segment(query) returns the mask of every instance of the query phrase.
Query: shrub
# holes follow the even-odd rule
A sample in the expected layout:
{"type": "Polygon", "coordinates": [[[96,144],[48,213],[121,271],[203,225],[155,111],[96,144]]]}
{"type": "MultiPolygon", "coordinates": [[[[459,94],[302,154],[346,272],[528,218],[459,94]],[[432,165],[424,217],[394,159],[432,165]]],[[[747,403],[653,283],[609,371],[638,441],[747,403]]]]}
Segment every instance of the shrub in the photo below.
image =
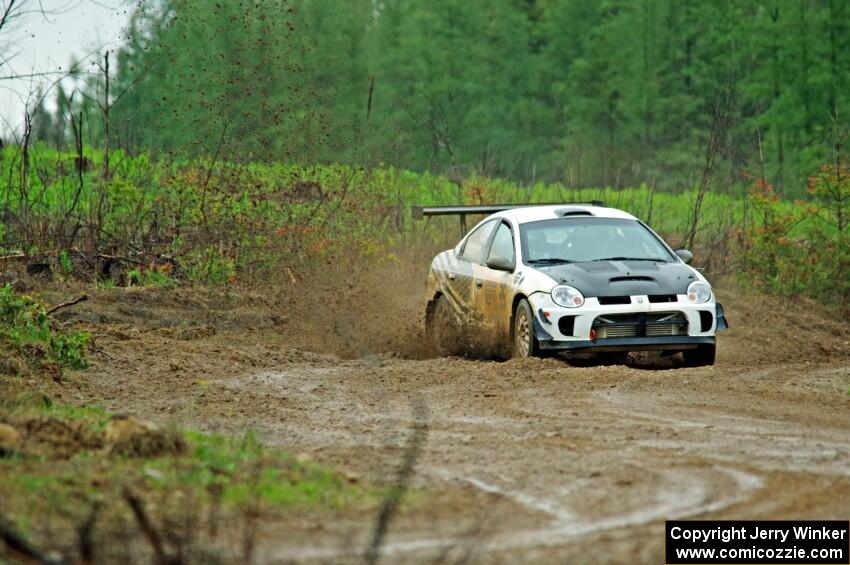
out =
{"type": "MultiPolygon", "coordinates": [[[[474,176],[460,182],[444,177],[389,168],[366,168],[337,164],[306,166],[277,163],[233,163],[203,159],[152,160],[146,156],[113,152],[113,173],[108,184],[96,176],[103,156],[98,150],[86,149],[95,166],[79,180],[63,163],[72,162],[75,156],[36,146],[42,173],[31,177],[30,198],[23,207],[15,175],[0,178],[0,254],[49,254],[56,249],[79,249],[74,254],[95,259],[103,254],[126,258],[141,267],[128,274],[128,284],[165,286],[184,281],[220,284],[269,280],[270,276],[333,263],[378,265],[393,260],[399,248],[426,247],[430,250],[454,244],[459,236],[457,217],[412,221],[411,205],[562,202],[600,200],[636,215],[675,244],[688,231],[697,192],[686,188],[678,193],[660,192],[646,185],[633,188],[571,188],[553,182],[522,186],[505,180],[474,176]],[[104,190],[109,204],[98,216],[96,191],[104,190]],[[162,270],[161,258],[172,258],[174,271],[162,270]]],[[[759,180],[747,191],[741,184],[705,193],[694,241],[698,264],[714,276],[736,272],[747,284],[769,292],[808,295],[822,299],[850,296],[850,167],[845,163],[823,166],[810,178],[808,202],[795,203],[780,199],[769,185],[759,180]]],[[[68,275],[73,266],[68,252],[59,252],[60,271],[68,275]]],[[[14,156],[17,148],[8,145],[0,154],[14,156]]],[[[469,228],[481,217],[470,217],[469,228]]],[[[97,272],[94,264],[83,272],[97,272]]]]}
{"type": "Polygon", "coordinates": [[[31,362],[38,364],[46,362],[55,364],[62,368],[83,369],[88,366],[85,355],[86,348],[89,342],[89,336],[84,333],[63,331],[56,329],[42,306],[31,298],[14,293],[10,284],[0,288],[0,343],[12,348],[31,362]]]}
{"type": "Polygon", "coordinates": [[[751,188],[749,198],[753,213],[751,221],[743,227],[742,243],[736,251],[740,258],[742,280],[764,292],[782,295],[804,294],[824,300],[838,299],[843,302],[850,294],[850,283],[846,280],[850,261],[846,223],[842,223],[842,200],[850,195],[850,183],[840,190],[841,175],[837,184],[828,167],[823,167],[819,176],[810,178],[811,192],[818,198],[814,203],[798,201],[791,207],[781,200],[770,185],[761,180],[756,181],[751,188]],[[820,183],[830,183],[829,191],[820,183]]]}
{"type": "Polygon", "coordinates": [[[153,286],[166,287],[173,286],[177,283],[170,275],[169,270],[153,267],[152,268],[136,269],[129,271],[127,275],[128,281],[131,286],[153,286]]]}

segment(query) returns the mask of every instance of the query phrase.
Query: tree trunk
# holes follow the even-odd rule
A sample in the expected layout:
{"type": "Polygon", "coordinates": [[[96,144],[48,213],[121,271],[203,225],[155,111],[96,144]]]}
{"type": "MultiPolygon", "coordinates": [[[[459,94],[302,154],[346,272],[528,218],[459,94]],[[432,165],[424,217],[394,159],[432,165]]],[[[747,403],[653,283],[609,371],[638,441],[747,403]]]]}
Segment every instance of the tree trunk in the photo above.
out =
{"type": "Polygon", "coordinates": [[[20,168],[19,203],[19,208],[20,220],[23,232],[21,235],[24,253],[29,253],[31,241],[30,242],[29,193],[29,184],[30,162],[29,146],[31,138],[32,128],[32,118],[28,109],[25,109],[25,117],[24,130],[21,144],[22,158],[20,168]]]}
{"type": "MultiPolygon", "coordinates": [[[[839,15],[836,8],[835,0],[829,0],[830,26],[829,32],[830,50],[830,77],[829,110],[833,129],[838,127],[837,78],[839,73],[838,64],[837,41],[837,29],[839,15]]],[[[833,153],[837,164],[839,151],[838,142],[838,136],[833,135],[833,153]]]]}
{"type": "Polygon", "coordinates": [[[808,75],[809,63],[807,28],[807,0],[799,0],[799,38],[801,49],[801,57],[800,80],[805,116],[804,126],[807,133],[811,133],[813,128],[811,106],[811,100],[808,75]]]}
{"type": "MultiPolygon", "coordinates": [[[[774,25],[772,52],[773,80],[773,104],[778,103],[782,94],[781,87],[781,80],[779,54],[780,47],[779,40],[780,33],[778,27],[780,12],[778,3],[775,8],[769,12],[774,25]]],[[[783,125],[781,119],[777,118],[775,125],[777,137],[777,172],[775,180],[775,188],[777,192],[781,191],[784,174],[784,144],[783,125]]]]}
{"type": "Polygon", "coordinates": [[[109,65],[109,52],[107,51],[104,58],[104,68],[105,90],[103,108],[104,134],[104,160],[103,177],[106,182],[110,177],[110,164],[109,160],[110,154],[110,118],[109,114],[110,110],[109,90],[110,86],[109,65]]]}

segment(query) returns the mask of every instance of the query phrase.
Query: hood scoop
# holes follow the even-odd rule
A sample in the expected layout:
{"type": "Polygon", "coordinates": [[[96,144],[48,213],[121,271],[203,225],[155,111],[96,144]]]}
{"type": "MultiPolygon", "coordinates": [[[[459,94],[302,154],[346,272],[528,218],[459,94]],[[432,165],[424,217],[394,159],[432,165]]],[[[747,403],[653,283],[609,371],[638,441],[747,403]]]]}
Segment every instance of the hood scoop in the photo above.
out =
{"type": "Polygon", "coordinates": [[[654,281],[654,277],[644,276],[622,276],[618,277],[613,277],[608,280],[612,283],[617,282],[650,282],[654,281]]]}
{"type": "Polygon", "coordinates": [[[602,261],[598,262],[588,262],[575,264],[576,267],[590,273],[609,272],[618,272],[619,270],[614,264],[609,261],[602,261]]]}
{"type": "Polygon", "coordinates": [[[622,263],[631,271],[659,271],[659,267],[658,264],[644,261],[632,261],[626,260],[622,263]]]}

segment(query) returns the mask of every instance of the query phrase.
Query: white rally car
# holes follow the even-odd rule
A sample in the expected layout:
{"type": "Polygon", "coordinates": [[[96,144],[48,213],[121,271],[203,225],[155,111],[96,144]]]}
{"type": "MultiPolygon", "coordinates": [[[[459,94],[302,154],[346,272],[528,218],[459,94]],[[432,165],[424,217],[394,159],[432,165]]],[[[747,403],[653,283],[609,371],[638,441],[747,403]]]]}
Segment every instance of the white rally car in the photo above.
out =
{"type": "Polygon", "coordinates": [[[429,298],[425,325],[443,354],[457,354],[471,347],[510,351],[514,357],[537,356],[556,351],[598,352],[663,351],[672,354],[681,352],[686,366],[712,365],[715,359],[716,331],[727,328],[723,310],[704,275],[687,264],[693,255],[687,250],[673,251],[658,234],[632,215],[596,202],[588,204],[415,207],[414,216],[475,214],[490,213],[453,248],[434,257],[428,279],[429,298]]]}

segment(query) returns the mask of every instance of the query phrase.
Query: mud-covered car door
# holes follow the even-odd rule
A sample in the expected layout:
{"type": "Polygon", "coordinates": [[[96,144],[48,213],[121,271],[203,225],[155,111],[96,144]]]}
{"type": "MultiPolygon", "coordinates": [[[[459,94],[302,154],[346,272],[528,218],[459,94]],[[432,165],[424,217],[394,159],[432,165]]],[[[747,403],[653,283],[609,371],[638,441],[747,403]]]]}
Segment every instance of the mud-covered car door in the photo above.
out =
{"type": "Polygon", "coordinates": [[[497,220],[491,220],[479,226],[471,232],[458,252],[449,262],[446,266],[446,294],[456,311],[466,323],[477,321],[477,317],[474,307],[474,291],[473,282],[474,268],[482,262],[484,253],[493,231],[498,222],[497,220]]]}
{"type": "Polygon", "coordinates": [[[517,265],[513,232],[509,223],[501,220],[491,239],[482,261],[473,267],[474,281],[474,305],[477,316],[482,322],[482,329],[488,339],[494,341],[509,339],[514,271],[517,265]]]}

